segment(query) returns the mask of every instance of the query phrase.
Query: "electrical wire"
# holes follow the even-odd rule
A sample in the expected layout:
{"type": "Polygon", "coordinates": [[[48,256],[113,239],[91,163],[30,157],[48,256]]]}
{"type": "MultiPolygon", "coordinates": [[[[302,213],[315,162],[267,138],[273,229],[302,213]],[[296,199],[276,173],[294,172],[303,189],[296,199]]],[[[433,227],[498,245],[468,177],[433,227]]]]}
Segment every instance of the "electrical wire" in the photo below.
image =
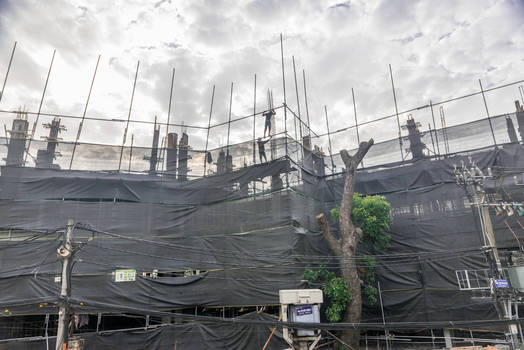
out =
{"type": "Polygon", "coordinates": [[[225,318],[158,311],[149,309],[138,308],[103,302],[90,302],[75,298],[68,298],[67,301],[71,303],[73,308],[80,311],[84,308],[93,307],[109,310],[125,311],[130,313],[154,316],[167,317],[174,317],[187,320],[203,321],[222,324],[242,324],[258,326],[265,326],[313,329],[342,330],[369,329],[375,329],[379,330],[388,329],[434,328],[441,328],[492,325],[504,325],[517,323],[522,319],[503,319],[481,320],[440,321],[410,322],[366,323],[354,322],[356,323],[315,323],[256,320],[236,318],[225,318]]]}
{"type": "MultiPolygon", "coordinates": [[[[180,249],[184,251],[199,253],[206,255],[229,257],[238,258],[240,253],[235,251],[220,249],[215,249],[211,252],[205,249],[200,249],[190,246],[175,244],[163,241],[153,241],[153,240],[130,236],[99,230],[88,224],[78,223],[77,227],[89,232],[93,232],[117,238],[124,239],[166,248],[166,247],[180,249]]],[[[361,260],[366,261],[372,258],[380,259],[397,258],[403,258],[427,256],[451,253],[479,252],[481,248],[464,248],[462,249],[448,250],[432,252],[409,253],[391,254],[371,255],[349,256],[316,255],[285,255],[285,257],[292,258],[302,258],[315,260],[316,259],[322,260],[335,258],[350,261],[361,260]]],[[[264,258],[272,257],[279,258],[283,258],[282,254],[274,254],[250,252],[251,255],[245,258],[251,259],[257,256],[264,258]]]]}

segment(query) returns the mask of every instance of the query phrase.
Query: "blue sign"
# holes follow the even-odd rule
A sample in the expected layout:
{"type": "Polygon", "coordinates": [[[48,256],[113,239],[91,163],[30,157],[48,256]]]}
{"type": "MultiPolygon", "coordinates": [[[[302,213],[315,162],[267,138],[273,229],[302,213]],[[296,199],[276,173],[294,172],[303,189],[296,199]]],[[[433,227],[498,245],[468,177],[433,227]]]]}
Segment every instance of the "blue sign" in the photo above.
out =
{"type": "Polygon", "coordinates": [[[503,279],[495,279],[494,281],[496,289],[497,288],[509,288],[509,284],[507,280],[503,279]]]}
{"type": "Polygon", "coordinates": [[[305,305],[307,306],[302,306],[296,307],[296,315],[299,316],[309,315],[312,314],[312,306],[310,305],[305,305]]]}

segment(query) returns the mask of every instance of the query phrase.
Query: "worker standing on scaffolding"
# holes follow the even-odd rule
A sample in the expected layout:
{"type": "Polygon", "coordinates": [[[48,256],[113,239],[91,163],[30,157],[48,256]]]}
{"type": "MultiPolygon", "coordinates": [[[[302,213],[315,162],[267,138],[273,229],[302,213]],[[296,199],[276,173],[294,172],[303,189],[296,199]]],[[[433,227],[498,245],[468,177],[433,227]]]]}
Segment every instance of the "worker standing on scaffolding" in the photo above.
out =
{"type": "Polygon", "coordinates": [[[264,137],[266,137],[266,129],[268,132],[268,136],[272,135],[271,134],[271,126],[272,128],[271,122],[271,118],[276,114],[274,110],[275,109],[271,109],[267,111],[262,114],[266,117],[265,118],[264,137]]]}
{"type": "Polygon", "coordinates": [[[267,159],[265,151],[265,143],[267,143],[271,138],[271,134],[268,139],[266,141],[262,141],[262,138],[259,137],[257,141],[258,146],[259,150],[259,154],[260,162],[261,164],[263,162],[262,158],[264,158],[264,161],[267,162],[267,159]]]}

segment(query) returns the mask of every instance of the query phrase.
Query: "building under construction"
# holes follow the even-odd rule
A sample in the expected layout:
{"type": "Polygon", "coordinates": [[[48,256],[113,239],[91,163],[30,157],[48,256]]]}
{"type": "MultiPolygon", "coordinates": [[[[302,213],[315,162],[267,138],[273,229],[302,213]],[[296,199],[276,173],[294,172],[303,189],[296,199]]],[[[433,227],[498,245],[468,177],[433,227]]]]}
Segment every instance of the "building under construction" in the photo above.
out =
{"type": "MultiPolygon", "coordinates": [[[[190,125],[178,133],[165,131],[163,123],[152,123],[152,147],[95,145],[61,139],[63,116],[47,115],[49,135],[45,140],[33,140],[30,126],[42,114],[22,110],[10,112],[12,125],[1,140],[2,163],[0,181],[0,303],[1,307],[0,348],[17,349],[55,348],[58,308],[66,303],[72,315],[71,334],[82,340],[85,350],[123,347],[137,349],[262,349],[278,320],[279,290],[305,288],[304,270],[324,265],[336,272],[338,267],[314,217],[335,207],[341,198],[345,170],[339,155],[320,146],[322,138],[342,138],[350,130],[359,138],[359,124],[324,134],[316,134],[302,116],[287,105],[270,106],[283,127],[275,131],[267,146],[267,161],[259,162],[256,139],[212,149],[193,149],[190,125]],[[61,295],[62,260],[57,255],[69,220],[73,220],[73,261],[68,297],[61,295]]],[[[455,344],[468,345],[486,342],[512,345],[522,341],[519,315],[522,286],[508,276],[520,266],[524,225],[519,218],[523,215],[524,113],[519,102],[507,105],[508,113],[448,127],[440,108],[440,126],[433,117],[428,128],[417,119],[422,110],[432,112],[446,103],[428,105],[391,116],[405,118],[395,138],[374,144],[358,172],[356,190],[365,195],[382,194],[391,205],[393,220],[390,245],[383,255],[376,256],[380,303],[365,305],[361,324],[363,343],[385,348],[403,348],[414,344],[436,348],[455,344]],[[459,177],[472,170],[483,180],[481,189],[459,177]],[[493,281],[506,279],[511,282],[508,288],[495,286],[493,281]],[[487,220],[480,207],[489,209],[491,224],[487,220]]],[[[278,328],[267,349],[286,348],[278,328]]],[[[241,118],[260,119],[264,111],[255,111],[241,118]]],[[[321,323],[322,330],[337,330],[336,326],[321,323]]],[[[334,340],[325,332],[324,347],[334,340]]]]}

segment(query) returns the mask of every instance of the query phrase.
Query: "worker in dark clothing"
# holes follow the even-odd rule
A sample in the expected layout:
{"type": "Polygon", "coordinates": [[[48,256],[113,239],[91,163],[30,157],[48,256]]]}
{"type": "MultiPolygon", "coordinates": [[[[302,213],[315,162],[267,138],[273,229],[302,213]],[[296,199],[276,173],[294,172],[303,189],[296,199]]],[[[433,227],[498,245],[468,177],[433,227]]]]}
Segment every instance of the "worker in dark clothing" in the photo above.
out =
{"type": "Polygon", "coordinates": [[[268,136],[272,135],[271,134],[271,118],[276,114],[274,110],[275,109],[271,109],[263,113],[263,114],[265,117],[264,138],[266,135],[266,129],[268,132],[268,136]]]}
{"type": "Polygon", "coordinates": [[[262,158],[264,158],[264,161],[267,162],[267,158],[265,152],[265,143],[266,143],[271,139],[271,135],[266,141],[262,141],[262,138],[259,137],[257,142],[259,150],[259,154],[260,162],[261,164],[263,162],[262,158]]]}

